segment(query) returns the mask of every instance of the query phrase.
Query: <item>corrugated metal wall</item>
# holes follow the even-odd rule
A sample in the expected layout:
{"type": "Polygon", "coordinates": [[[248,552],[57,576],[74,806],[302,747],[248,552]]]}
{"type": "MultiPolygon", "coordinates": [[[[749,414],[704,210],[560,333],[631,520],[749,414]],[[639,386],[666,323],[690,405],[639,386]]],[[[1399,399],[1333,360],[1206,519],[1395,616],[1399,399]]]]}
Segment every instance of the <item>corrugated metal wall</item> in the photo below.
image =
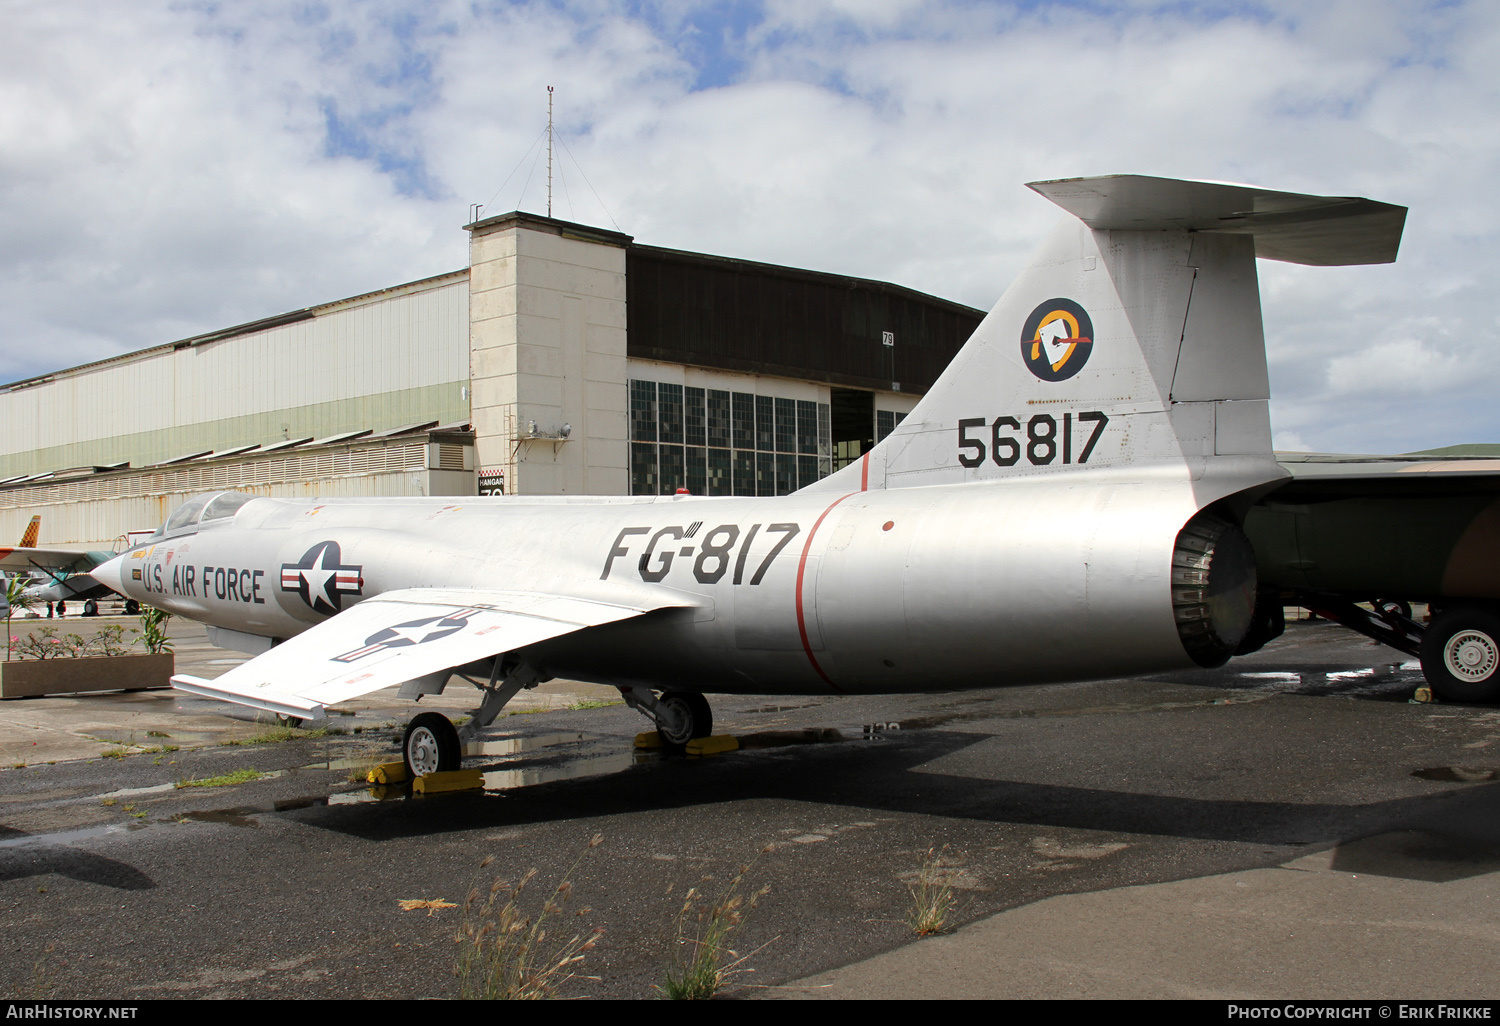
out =
{"type": "Polygon", "coordinates": [[[0,472],[8,475],[127,460],[140,467],[194,450],[270,442],[290,434],[323,436],[346,430],[395,427],[421,420],[467,420],[469,407],[462,391],[468,381],[468,285],[466,270],[401,289],[317,308],[309,319],[179,348],[160,347],[137,356],[85,368],[5,395],[0,403],[0,472]]]}
{"type": "Polygon", "coordinates": [[[39,543],[43,547],[107,547],[124,531],[154,529],[181,502],[202,492],[226,490],[285,497],[367,497],[424,495],[473,495],[475,490],[471,442],[429,442],[426,434],[381,444],[320,449],[308,452],[241,460],[229,459],[152,471],[128,471],[0,489],[0,545],[17,541],[33,513],[43,515],[39,543]]]}

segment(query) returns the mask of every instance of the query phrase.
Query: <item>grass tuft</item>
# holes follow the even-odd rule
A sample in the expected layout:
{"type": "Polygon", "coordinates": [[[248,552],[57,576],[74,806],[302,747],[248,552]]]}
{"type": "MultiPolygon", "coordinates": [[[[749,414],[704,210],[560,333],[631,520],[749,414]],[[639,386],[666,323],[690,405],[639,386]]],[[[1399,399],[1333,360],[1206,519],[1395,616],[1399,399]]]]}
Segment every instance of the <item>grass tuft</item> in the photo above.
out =
{"type": "Polygon", "coordinates": [[[327,728],[318,728],[306,730],[290,727],[277,727],[247,738],[233,739],[219,742],[220,746],[229,747],[288,742],[293,740],[312,739],[328,736],[329,732],[327,728]]]}
{"type": "Polygon", "coordinates": [[[931,936],[943,932],[946,921],[955,904],[952,885],[943,866],[943,857],[947,850],[947,845],[940,849],[929,848],[915,880],[907,885],[913,901],[907,922],[918,936],[931,936]]]}
{"type": "Polygon", "coordinates": [[[259,779],[264,775],[259,771],[249,768],[245,768],[217,776],[205,778],[190,778],[175,782],[175,788],[206,787],[216,787],[233,785],[259,779]]]}
{"type": "MultiPolygon", "coordinates": [[[[589,850],[602,843],[602,835],[594,835],[583,852],[533,913],[522,910],[526,888],[538,873],[533,867],[514,886],[497,877],[483,896],[476,883],[465,899],[462,925],[455,938],[460,947],[457,969],[463,999],[539,999],[555,996],[558,988],[576,978],[593,979],[577,972],[578,965],[604,931],[602,927],[567,937],[568,929],[558,929],[554,921],[561,917],[572,890],[571,876],[589,850]]],[[[589,914],[589,908],[574,910],[572,919],[589,914]]],[[[494,861],[491,855],[479,863],[482,869],[494,861]]]]}
{"type": "MultiPolygon", "coordinates": [[[[747,897],[744,892],[745,881],[754,863],[742,867],[713,900],[707,900],[698,887],[689,888],[676,918],[676,936],[672,948],[673,964],[667,969],[664,982],[656,989],[670,1000],[705,1000],[714,996],[732,976],[753,970],[742,968],[745,962],[761,948],[741,955],[731,947],[733,936],[743,922],[745,912],[754,907],[771,889],[765,885],[747,897]]],[[[713,879],[706,876],[701,883],[707,884],[713,879]]]]}
{"type": "Polygon", "coordinates": [[[566,706],[565,709],[572,711],[590,710],[620,705],[624,704],[622,700],[602,700],[584,699],[566,706]]]}

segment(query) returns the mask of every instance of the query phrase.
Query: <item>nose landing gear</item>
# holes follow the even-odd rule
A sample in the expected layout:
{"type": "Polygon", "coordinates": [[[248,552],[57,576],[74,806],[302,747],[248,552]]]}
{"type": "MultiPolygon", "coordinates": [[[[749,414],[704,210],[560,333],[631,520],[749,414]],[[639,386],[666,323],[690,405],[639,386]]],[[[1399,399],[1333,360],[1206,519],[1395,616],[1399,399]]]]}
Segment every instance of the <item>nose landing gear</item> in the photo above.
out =
{"type": "Polygon", "coordinates": [[[694,739],[712,736],[713,731],[713,716],[709,703],[701,693],[684,691],[666,691],[657,699],[649,689],[643,687],[621,688],[626,704],[654,721],[665,751],[680,752],[694,739]]]}

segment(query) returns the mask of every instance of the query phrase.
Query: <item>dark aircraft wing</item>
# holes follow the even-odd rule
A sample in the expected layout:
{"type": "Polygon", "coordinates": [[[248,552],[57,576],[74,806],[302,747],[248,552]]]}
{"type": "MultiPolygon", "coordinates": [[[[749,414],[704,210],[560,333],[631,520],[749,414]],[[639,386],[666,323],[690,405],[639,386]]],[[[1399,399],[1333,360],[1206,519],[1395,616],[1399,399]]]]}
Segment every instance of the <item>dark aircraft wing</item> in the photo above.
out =
{"type": "Polygon", "coordinates": [[[1429,601],[1500,598],[1500,458],[1337,456],[1279,453],[1278,458],[1292,478],[1261,499],[1248,513],[1245,526],[1257,553],[1261,586],[1341,594],[1363,601],[1382,599],[1429,601]]]}

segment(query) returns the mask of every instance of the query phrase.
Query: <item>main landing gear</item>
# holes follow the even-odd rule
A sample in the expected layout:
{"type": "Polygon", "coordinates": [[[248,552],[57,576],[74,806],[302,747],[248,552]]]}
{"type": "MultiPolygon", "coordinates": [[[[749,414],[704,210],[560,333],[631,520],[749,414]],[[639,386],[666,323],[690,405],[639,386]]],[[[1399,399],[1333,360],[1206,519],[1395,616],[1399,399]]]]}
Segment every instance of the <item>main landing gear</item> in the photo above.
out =
{"type": "Polygon", "coordinates": [[[1395,600],[1373,600],[1368,610],[1347,597],[1324,594],[1302,593],[1294,596],[1298,604],[1397,650],[1419,658],[1422,671],[1435,696],[1441,700],[1462,703],[1500,703],[1500,606],[1471,601],[1434,605],[1431,621],[1425,625],[1414,621],[1409,603],[1395,600]]]}
{"type": "Polygon", "coordinates": [[[448,772],[459,768],[462,756],[462,745],[458,731],[447,717],[435,712],[425,712],[415,717],[407,726],[403,740],[403,758],[410,776],[416,777],[438,772],[448,772]]]}
{"type": "Polygon", "coordinates": [[[1424,675],[1438,698],[1449,701],[1469,703],[1487,703],[1500,701],[1500,617],[1494,609],[1479,604],[1465,604],[1445,607],[1434,616],[1422,639],[1420,659],[1424,675]]]}
{"type": "Polygon", "coordinates": [[[627,705],[653,720],[665,750],[681,752],[691,740],[711,736],[713,732],[713,718],[710,705],[701,693],[684,691],[666,691],[657,699],[649,689],[642,687],[620,688],[627,705]]]}
{"type": "MultiPolygon", "coordinates": [[[[527,663],[510,661],[498,656],[493,662],[488,683],[484,684],[469,678],[484,696],[479,707],[472,712],[468,722],[458,729],[445,715],[434,712],[421,713],[410,721],[403,736],[402,755],[409,776],[416,777],[438,772],[448,772],[460,769],[464,745],[492,723],[508,702],[523,688],[532,688],[550,678],[542,675],[527,663]]],[[[449,676],[447,670],[437,674],[410,682],[408,686],[416,685],[406,697],[419,698],[423,694],[441,693],[449,676]]]]}

